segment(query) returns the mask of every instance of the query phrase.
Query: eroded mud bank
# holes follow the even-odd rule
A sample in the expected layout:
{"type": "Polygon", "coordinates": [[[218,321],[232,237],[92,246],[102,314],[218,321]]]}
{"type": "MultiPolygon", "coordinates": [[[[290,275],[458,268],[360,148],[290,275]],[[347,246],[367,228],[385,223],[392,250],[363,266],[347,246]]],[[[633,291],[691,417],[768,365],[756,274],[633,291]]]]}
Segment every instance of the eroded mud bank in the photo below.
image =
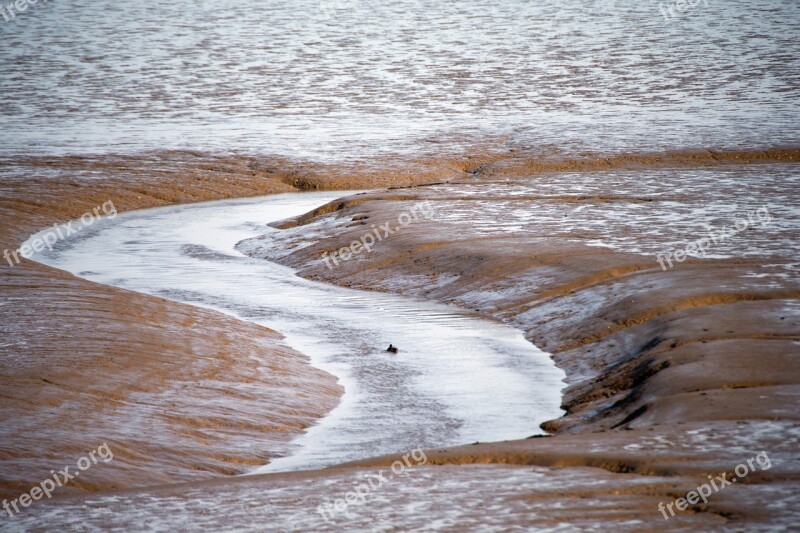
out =
{"type": "MultiPolygon", "coordinates": [[[[281,259],[307,269],[305,274],[341,284],[407,292],[464,305],[521,326],[537,344],[552,352],[573,383],[564,399],[570,415],[547,426],[557,437],[429,453],[433,463],[502,462],[547,465],[542,482],[572,475],[571,466],[597,466],[613,472],[636,472],[649,482],[646,501],[627,496],[604,504],[596,520],[635,515],[659,524],[655,498],[668,501],[692,489],[702,474],[729,470],[761,448],[776,455],[775,468],[693,510],[711,513],[683,515],[693,524],[736,519],[765,524],[790,523],[792,489],[799,475],[782,450],[796,450],[796,364],[796,283],[784,276],[792,258],[770,248],[766,262],[762,238],[749,241],[755,256],[689,262],[663,273],[653,258],[612,248],[632,241],[608,242],[614,227],[604,215],[575,235],[558,234],[555,218],[593,212],[596,206],[627,209],[655,198],[616,191],[575,191],[542,199],[541,189],[522,201],[552,207],[554,219],[538,228],[538,237],[514,234],[521,221],[512,206],[504,203],[499,217],[484,209],[479,194],[464,200],[463,189],[433,192],[426,188],[379,194],[371,201],[339,205],[319,223],[319,242],[299,254],[281,259]],[[330,272],[322,265],[321,252],[343,246],[363,232],[363,223],[394,220],[411,200],[429,200],[453,208],[450,221],[429,221],[381,243],[382,249],[330,272]],[[482,213],[490,215],[503,239],[472,234],[459,218],[473,219],[482,213]],[[688,430],[706,432],[723,439],[711,447],[709,439],[685,439],[688,430]],[[655,442],[665,444],[658,457],[650,457],[655,442]],[[650,474],[671,476],[661,486],[650,474]]],[[[4,330],[4,362],[23,352],[28,366],[4,364],[4,419],[7,428],[26,420],[26,431],[4,431],[6,483],[11,495],[41,479],[40,471],[72,459],[97,445],[60,421],[78,419],[107,402],[86,383],[109,384],[80,361],[110,360],[105,373],[132,383],[145,373],[140,359],[163,371],[166,359],[185,362],[205,352],[212,372],[235,344],[235,353],[264,353],[251,339],[270,336],[212,313],[92,284],[27,262],[6,271],[1,281],[9,302],[0,308],[4,330]],[[68,357],[59,380],[71,379],[81,387],[80,396],[50,383],[47,356],[68,357]],[[31,444],[31,435],[47,427],[54,439],[31,444]],[[74,411],[54,411],[49,405],[65,405],[74,411]],[[50,396],[49,404],[28,400],[50,396]]],[[[441,181],[478,183],[505,180],[503,167],[524,168],[524,172],[578,169],[610,187],[621,180],[609,179],[607,158],[539,163],[507,153],[440,161],[421,172],[376,171],[377,163],[335,172],[311,166],[265,166],[264,160],[179,153],[140,158],[65,158],[4,161],[3,247],[15,247],[33,232],[56,221],[70,220],[111,198],[120,210],[173,203],[319,188],[363,188],[390,184],[400,186],[441,181]]],[[[105,480],[100,473],[80,488],[96,489],[150,484],[207,475],[202,471],[183,477],[183,466],[193,461],[217,472],[235,472],[237,463],[263,459],[264,454],[208,457],[208,450],[172,447],[176,453],[154,448],[155,455],[121,453],[123,469],[105,480]],[[150,457],[179,462],[165,480],[162,464],[146,463],[150,457]],[[200,451],[190,462],[184,454],[200,451]]],[[[558,501],[570,508],[556,514],[559,520],[577,520],[588,511],[578,503],[623,488],[631,477],[594,473],[599,484],[562,492],[558,501]]],[[[300,372],[291,387],[314,386],[301,426],[310,423],[336,402],[338,392],[329,377],[318,375],[300,359],[300,372]],[[329,403],[319,402],[323,382],[329,403]]],[[[796,161],[797,150],[730,154],[696,152],[677,166],[721,168],[720,158],[732,163],[796,161]]],[[[673,154],[625,156],[610,169],[670,168],[677,164],[673,154]]],[[[294,481],[295,477],[271,476],[248,478],[253,487],[294,481]]],[[[79,427],[90,437],[103,432],[100,414],[79,427]]],[[[555,190],[565,184],[539,173],[524,186],[551,185],[555,190]]],[[[510,511],[503,520],[531,522],[530,507],[510,511]]],[[[332,488],[305,502],[311,506],[341,495],[332,488]]],[[[178,486],[159,493],[188,503],[184,489],[178,486]]],[[[285,233],[286,243],[303,242],[303,226],[285,233]]],[[[486,197],[486,205],[509,199],[509,190],[486,197]]],[[[134,413],[151,414],[165,404],[146,407],[130,405],[134,413]]],[[[223,485],[213,483],[202,488],[214,499],[223,485]]],[[[40,510],[56,519],[61,503],[40,510]]],[[[164,418],[179,433],[182,421],[164,418]]],[[[531,493],[512,488],[513,499],[531,493]]],[[[454,470],[456,477],[470,476],[469,470],[454,470]]],[[[45,517],[34,510],[31,520],[45,517]]]]}
{"type": "MultiPolygon", "coordinates": [[[[268,249],[256,239],[240,244],[240,250],[297,267],[307,277],[355,287],[418,295],[460,305],[499,318],[525,330],[529,339],[550,352],[571,382],[564,395],[565,417],[543,424],[556,437],[435,452],[436,463],[503,463],[560,466],[597,466],[612,471],[645,474],[696,475],[732,469],[738,461],[720,449],[738,450],[745,460],[748,450],[795,450],[799,444],[796,406],[800,373],[796,361],[800,344],[800,288],[797,263],[800,216],[796,208],[799,166],[781,164],[650,170],[646,173],[623,170],[592,173],[548,173],[519,178],[515,172],[505,176],[494,165],[485,172],[493,178],[392,191],[343,200],[311,217],[284,224],[283,248],[270,237],[268,249]],[[771,216],[712,245],[706,257],[690,257],[664,270],[655,254],[680,248],[764,206],[771,216]],[[355,253],[332,268],[326,259],[377,228],[394,229],[367,252],[355,253]],[[398,221],[420,201],[433,204],[431,220],[400,227],[398,221]],[[659,458],[650,453],[657,447],[665,454],[659,458]],[[687,438],[698,431],[709,438],[687,438]]],[[[787,491],[799,473],[788,456],[749,487],[755,499],[769,500],[778,486],[787,491]]],[[[763,508],[728,508],[697,506],[694,511],[714,510],[752,518],[765,515],[763,508]]],[[[781,500],[773,520],[789,524],[793,512],[785,498],[781,500]]],[[[362,464],[390,464],[396,458],[362,464]]]]}
{"type": "MultiPolygon", "coordinates": [[[[3,300],[0,307],[2,396],[0,475],[0,495],[12,499],[49,476],[51,470],[73,465],[77,459],[106,441],[114,453],[114,461],[87,471],[64,491],[76,488],[93,491],[199,479],[245,472],[287,452],[288,442],[337,405],[341,391],[334,377],[310,366],[307,357],[286,348],[278,333],[209,311],[92,283],[25,259],[12,267],[4,262],[0,278],[3,300]],[[236,402],[238,409],[221,408],[236,402]]],[[[123,163],[108,160],[6,161],[2,168],[4,180],[0,212],[3,228],[0,247],[14,250],[31,234],[54,223],[74,219],[110,200],[119,210],[240,195],[265,194],[293,189],[280,181],[200,164],[187,169],[184,157],[179,163],[151,160],[123,163]]]]}

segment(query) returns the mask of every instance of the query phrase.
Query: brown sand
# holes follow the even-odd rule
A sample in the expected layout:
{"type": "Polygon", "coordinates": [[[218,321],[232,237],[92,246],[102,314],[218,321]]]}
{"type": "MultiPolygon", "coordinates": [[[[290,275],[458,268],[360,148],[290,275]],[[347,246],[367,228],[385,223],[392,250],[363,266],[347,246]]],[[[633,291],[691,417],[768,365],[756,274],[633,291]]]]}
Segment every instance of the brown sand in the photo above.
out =
{"type": "MultiPolygon", "coordinates": [[[[786,305],[798,297],[797,285],[757,291],[734,285],[716,287],[738,269],[747,270],[746,261],[718,261],[710,268],[691,265],[664,273],[636,256],[561,242],[556,238],[526,250],[520,242],[492,243],[476,239],[453,243],[451,237],[420,226],[385,244],[381,252],[331,272],[307,266],[305,275],[349,286],[413,293],[474,308],[474,296],[502,279],[525,298],[495,302],[480,311],[516,323],[568,373],[570,384],[563,401],[569,416],[545,425],[556,437],[430,452],[432,463],[504,463],[567,467],[592,466],[615,472],[675,476],[676,482],[650,487],[647,498],[619,500],[631,513],[655,518],[654,499],[671,500],[695,485],[706,472],[724,472],[764,448],[783,465],[750,479],[745,490],[723,492],[707,507],[694,509],[757,523],[784,522],[788,512],[769,514],[761,506],[774,488],[791,498],[799,474],[791,456],[797,449],[797,317],[779,324],[763,317],[787,314],[786,305]],[[575,306],[598,301],[606,303],[592,313],[569,313],[575,306]],[[448,273],[460,278],[443,289],[429,281],[448,273]],[[683,443],[653,453],[660,441],[683,443]],[[687,438],[689,427],[708,439],[687,438]]],[[[309,367],[304,358],[281,347],[274,333],[203,310],[93,284],[30,262],[3,271],[3,294],[18,304],[0,306],[6,344],[2,349],[3,416],[2,493],[17,494],[45,477],[49,468],[68,464],[106,439],[115,451],[114,469],[92,469],[79,488],[96,490],[188,480],[241,471],[244,465],[262,462],[334,405],[340,391],[330,377],[309,367]],[[222,382],[213,393],[198,390],[198,379],[228,380],[229,384],[256,381],[247,355],[265,352],[283,358],[258,394],[235,399],[249,406],[240,415],[225,411],[225,428],[209,396],[232,394],[222,382]],[[249,453],[233,443],[270,442],[249,453]],[[145,425],[127,426],[135,416],[149,420],[145,425]]],[[[526,155],[493,153],[441,162],[415,161],[416,170],[376,170],[377,164],[335,169],[275,161],[273,166],[244,157],[206,158],[191,153],[160,154],[151,158],[66,158],[17,161],[30,175],[5,186],[0,212],[5,230],[0,245],[11,249],[40,228],[75,217],[110,199],[120,210],[165,204],[323,188],[337,189],[422,183],[469,176],[478,180],[555,170],[695,166],[798,160],[799,149],[748,153],[701,152],[542,162],[526,155]],[[45,176],[55,168],[62,178],[45,176]]],[[[426,196],[423,188],[337,206],[341,218],[368,214],[375,223],[396,217],[406,200],[426,196]]],[[[355,227],[285,261],[303,268],[322,251],[346,245],[362,231],[355,227]]],[[[629,482],[627,476],[592,489],[564,491],[561,501],[592,500],[629,482]]],[[[265,483],[283,476],[248,478],[245,483],[265,483]]],[[[553,479],[570,474],[568,468],[548,473],[553,479]]],[[[559,518],[580,517],[580,505],[559,518]]],[[[364,464],[388,464],[386,458],[364,464]]],[[[163,489],[177,495],[183,488],[163,489]]]]}
{"type": "MultiPolygon", "coordinates": [[[[15,497],[49,476],[50,469],[73,465],[77,459],[106,441],[114,453],[114,462],[85,472],[75,486],[81,489],[96,490],[190,480],[243,472],[287,451],[288,442],[336,405],[342,390],[331,376],[310,366],[306,357],[286,348],[277,333],[205,310],[92,283],[28,260],[12,268],[4,263],[0,280],[5,305],[0,308],[2,328],[2,451],[0,455],[0,497],[15,497]],[[268,362],[262,372],[254,358],[268,362]]],[[[145,168],[130,168],[128,163],[71,159],[55,162],[39,161],[27,168],[34,176],[6,185],[0,207],[3,231],[0,248],[14,249],[31,234],[55,222],[71,220],[111,199],[119,210],[191,201],[294,190],[277,180],[249,179],[238,172],[211,171],[198,164],[183,173],[182,162],[158,173],[150,168],[167,166],[152,162],[145,168]],[[37,178],[35,173],[51,165],[60,171],[59,179],[37,178]],[[95,173],[109,173],[111,177],[94,178],[95,173]]]]}
{"type": "MultiPolygon", "coordinates": [[[[800,335],[800,284],[796,276],[774,283],[755,283],[753,277],[797,260],[790,251],[764,257],[688,261],[664,272],[653,257],[624,253],[545,236],[472,237],[470,219],[451,224],[414,223],[376,246],[376,252],[360,254],[330,270],[320,258],[350,245],[372,227],[395,223],[411,204],[424,200],[458,206],[459,213],[480,212],[482,203],[503,200],[489,194],[461,197],[423,187],[355,197],[318,210],[320,216],[335,209],[337,219],[321,240],[279,259],[301,270],[303,276],[351,287],[423,296],[473,309],[516,325],[540,347],[552,353],[555,361],[569,375],[563,403],[567,415],[542,426],[556,437],[431,452],[435,462],[445,464],[498,463],[552,466],[595,466],[614,472],[687,476],[729,471],[757,451],[785,452],[780,465],[750,482],[765,484],[749,497],[764,506],[778,486],[792,496],[772,515],[756,503],[743,508],[725,503],[721,497],[703,510],[760,521],[765,513],[778,523],[790,523],[793,510],[787,503],[797,494],[798,468],[792,457],[800,447],[798,416],[800,335]],[[663,442],[682,443],[657,453],[657,445],[640,445],[641,439],[653,438],[652,430],[663,442]],[[690,429],[704,435],[703,439],[686,436],[690,429]],[[623,451],[634,444],[634,453],[623,451]]],[[[280,225],[290,229],[284,240],[302,239],[301,225],[315,219],[307,216],[280,225]]],[[[484,174],[508,180],[516,174],[497,174],[513,165],[505,162],[484,168],[484,174]]],[[[616,200],[611,184],[606,195],[579,198],[593,203],[616,200]]],[[[525,200],[561,204],[578,198],[553,196],[525,200]]],[[[534,179],[542,186],[559,181],[559,175],[538,174],[534,179]]],[[[393,458],[365,461],[360,465],[389,465],[393,458]]],[[[480,183],[491,186],[492,177],[480,183]]]]}
{"type": "MultiPolygon", "coordinates": [[[[3,400],[0,421],[0,497],[14,497],[50,475],[50,469],[65,467],[106,441],[116,457],[106,468],[87,471],[74,487],[94,491],[238,474],[288,452],[287,443],[335,406],[342,391],[333,377],[310,366],[306,357],[285,348],[277,333],[209,311],[92,283],[25,259],[13,268],[3,262],[0,278],[4,303],[0,308],[3,344],[0,348],[0,380],[3,400]],[[270,375],[262,375],[252,357],[269,361],[270,375]]],[[[410,162],[382,172],[365,163],[346,168],[274,159],[210,156],[189,152],[163,152],[145,156],[35,157],[0,161],[4,184],[0,207],[0,248],[14,250],[32,234],[57,222],[72,220],[110,200],[119,211],[183,203],[301,191],[429,182],[434,171],[426,161],[410,162]]],[[[436,169],[460,175],[459,162],[439,161],[436,169]]]]}

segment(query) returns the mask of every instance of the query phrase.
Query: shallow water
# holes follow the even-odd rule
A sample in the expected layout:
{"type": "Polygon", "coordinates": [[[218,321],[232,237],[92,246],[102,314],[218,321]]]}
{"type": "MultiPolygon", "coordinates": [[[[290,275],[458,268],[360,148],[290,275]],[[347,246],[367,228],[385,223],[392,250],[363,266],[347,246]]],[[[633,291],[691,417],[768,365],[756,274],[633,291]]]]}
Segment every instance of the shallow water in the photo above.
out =
{"type": "MultiPolygon", "coordinates": [[[[657,254],[683,247],[688,243],[703,238],[720,237],[708,245],[705,253],[689,253],[694,257],[714,258],[751,257],[783,257],[793,259],[800,257],[800,242],[796,239],[800,221],[800,164],[760,164],[720,168],[627,170],[585,173],[573,172],[554,173],[529,179],[439,185],[428,189],[430,197],[447,199],[432,210],[432,223],[439,228],[451,228],[460,235],[534,237],[543,235],[558,236],[570,241],[653,257],[657,254]]],[[[798,265],[786,265],[796,271],[798,265]]]]}
{"type": "Polygon", "coordinates": [[[554,366],[549,357],[524,339],[522,333],[501,323],[485,320],[453,307],[402,297],[347,289],[304,280],[287,267],[243,256],[233,248],[243,239],[276,231],[265,224],[304,212],[342,195],[337,193],[307,193],[153,209],[129,213],[93,225],[35,259],[98,282],[211,308],[283,332],[289,345],[312,358],[314,364],[340,377],[346,391],[340,405],[296,442],[296,453],[271,463],[265,471],[313,468],[385,453],[469,442],[523,438],[539,432],[538,425],[544,420],[559,417],[563,373],[554,366]],[[400,347],[398,356],[384,352],[390,342],[400,347]]]}
{"type": "Polygon", "coordinates": [[[272,0],[260,2],[179,0],[158,4],[104,0],[38,3],[8,22],[0,18],[0,154],[122,153],[181,148],[204,151],[241,151],[331,160],[369,157],[386,153],[452,152],[485,141],[525,145],[546,153],[665,149],[695,147],[748,147],[797,144],[800,86],[800,2],[780,0],[735,0],[703,2],[674,18],[665,17],[659,6],[671,2],[476,0],[453,2],[426,0],[272,0]]]}
{"type": "MultiPolygon", "coordinates": [[[[602,470],[576,469],[554,471],[539,467],[517,467],[501,465],[441,466],[408,470],[368,494],[363,504],[359,501],[337,514],[327,507],[371,478],[387,471],[375,469],[326,473],[319,478],[285,480],[280,478],[259,483],[216,486],[212,489],[188,487],[176,494],[164,495],[144,491],[121,495],[98,495],[76,502],[56,500],[32,509],[12,525],[11,531],[28,531],[44,525],[57,525],[84,531],[142,531],[170,533],[177,531],[197,530],[249,532],[272,531],[366,531],[373,532],[476,531],[498,533],[509,531],[545,530],[550,532],[609,531],[605,521],[615,520],[614,531],[642,531],[651,520],[655,500],[645,512],[640,509],[642,496],[653,484],[684,482],[682,478],[630,476],[619,482],[602,470]],[[613,505],[619,505],[619,493],[623,493],[627,504],[633,507],[621,518],[613,505]],[[576,492],[583,494],[601,493],[599,498],[570,498],[576,492]]],[[[695,515],[692,524],[720,524],[720,520],[710,513],[704,513],[699,520],[695,515]]]]}

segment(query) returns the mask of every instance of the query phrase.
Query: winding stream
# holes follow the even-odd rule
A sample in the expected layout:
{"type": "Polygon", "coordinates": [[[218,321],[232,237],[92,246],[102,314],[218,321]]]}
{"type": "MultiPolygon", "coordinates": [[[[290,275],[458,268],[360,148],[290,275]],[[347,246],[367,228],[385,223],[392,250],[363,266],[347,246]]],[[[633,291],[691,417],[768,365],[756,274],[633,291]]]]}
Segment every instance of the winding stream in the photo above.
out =
{"type": "Polygon", "coordinates": [[[521,332],[503,324],[477,317],[454,307],[406,297],[354,290],[305,280],[279,264],[243,256],[233,247],[244,239],[276,231],[265,224],[305,212],[343,195],[339,192],[293,194],[142,210],[99,221],[33,259],[90,280],[212,309],[277,330],[286,336],[286,344],[310,357],[313,364],[337,376],[346,390],[340,405],[295,441],[294,453],[264,466],[257,472],[311,469],[380,454],[430,447],[528,437],[537,432],[541,422],[561,415],[560,405],[563,374],[544,353],[525,340],[521,332]],[[390,342],[401,348],[397,356],[384,352],[390,342]]]}

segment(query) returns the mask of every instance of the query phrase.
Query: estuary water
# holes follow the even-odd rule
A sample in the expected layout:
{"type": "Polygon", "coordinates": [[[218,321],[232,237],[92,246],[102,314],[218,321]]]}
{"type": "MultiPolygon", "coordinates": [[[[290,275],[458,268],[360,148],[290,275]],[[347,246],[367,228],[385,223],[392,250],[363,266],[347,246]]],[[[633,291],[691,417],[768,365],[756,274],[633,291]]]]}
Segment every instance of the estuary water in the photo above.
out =
{"type": "Polygon", "coordinates": [[[521,332],[503,324],[478,317],[457,308],[411,298],[343,288],[301,279],[292,269],[267,261],[245,257],[234,249],[243,239],[278,231],[265,224],[303,213],[339,197],[341,193],[286,194],[245,200],[215,202],[135,211],[99,221],[33,259],[94,281],[213,309],[275,329],[285,335],[287,344],[310,357],[313,364],[337,376],[346,390],[339,406],[295,442],[294,452],[258,471],[310,469],[380,454],[449,445],[523,438],[537,433],[540,422],[561,416],[560,402],[563,374],[547,355],[525,340],[521,332]],[[390,343],[400,347],[398,355],[385,352],[390,343]]]}

